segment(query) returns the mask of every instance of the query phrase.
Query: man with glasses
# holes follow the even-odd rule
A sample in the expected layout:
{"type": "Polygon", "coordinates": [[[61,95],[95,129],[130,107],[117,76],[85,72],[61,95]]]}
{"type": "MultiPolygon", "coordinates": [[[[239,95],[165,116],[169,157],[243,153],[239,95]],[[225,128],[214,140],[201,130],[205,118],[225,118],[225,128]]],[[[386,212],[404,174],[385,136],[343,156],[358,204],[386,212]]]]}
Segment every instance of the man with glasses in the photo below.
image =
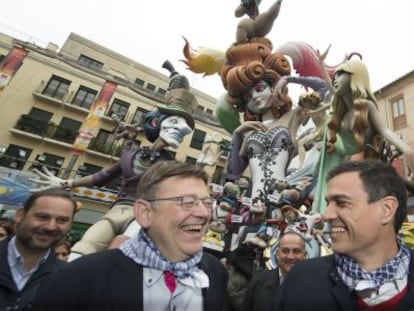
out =
{"type": "Polygon", "coordinates": [[[299,233],[291,231],[287,231],[280,238],[276,253],[278,268],[271,270],[262,271],[253,276],[247,289],[242,307],[242,311],[249,311],[260,310],[262,311],[271,310],[271,302],[278,293],[279,287],[288,273],[295,264],[300,261],[306,259],[306,248],[305,241],[299,233]]]}
{"type": "Polygon", "coordinates": [[[88,255],[70,263],[55,273],[39,290],[38,299],[33,306],[33,310],[83,310],[181,310],[222,310],[227,282],[227,271],[215,256],[202,252],[202,239],[211,218],[212,201],[207,188],[208,176],[205,171],[190,164],[173,161],[162,161],[154,164],[141,176],[137,192],[141,194],[134,204],[135,218],[142,228],[137,236],[126,241],[119,248],[88,255]]]}

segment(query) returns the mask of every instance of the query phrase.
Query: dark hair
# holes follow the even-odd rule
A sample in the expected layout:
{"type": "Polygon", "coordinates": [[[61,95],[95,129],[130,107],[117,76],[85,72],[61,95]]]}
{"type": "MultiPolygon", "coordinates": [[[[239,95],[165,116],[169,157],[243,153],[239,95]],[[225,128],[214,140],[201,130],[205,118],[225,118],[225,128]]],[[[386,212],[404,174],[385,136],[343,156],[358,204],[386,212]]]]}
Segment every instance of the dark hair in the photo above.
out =
{"type": "Polygon", "coordinates": [[[72,203],[73,207],[73,212],[75,213],[77,207],[77,203],[76,202],[72,196],[71,193],[63,189],[57,188],[53,188],[51,189],[44,190],[42,191],[38,191],[31,194],[24,204],[23,208],[24,208],[25,213],[27,213],[35,203],[38,198],[47,196],[52,197],[60,197],[68,200],[72,203]]]}
{"type": "Polygon", "coordinates": [[[165,180],[171,177],[182,177],[180,178],[192,177],[202,179],[207,186],[208,180],[208,174],[201,168],[195,166],[194,164],[184,163],[173,160],[174,161],[163,161],[157,162],[149,167],[143,174],[140,179],[137,190],[137,192],[141,198],[150,198],[155,195],[158,185],[165,180]]]}
{"type": "Polygon", "coordinates": [[[70,253],[72,245],[72,243],[70,241],[65,238],[63,238],[54,245],[54,248],[56,248],[60,246],[64,246],[67,250],[70,253]]]}
{"type": "Polygon", "coordinates": [[[0,220],[0,227],[3,228],[6,232],[8,237],[9,236],[13,234],[14,234],[14,228],[12,222],[8,220],[0,220]]]}
{"type": "Polygon", "coordinates": [[[352,172],[358,172],[365,191],[368,195],[368,203],[373,203],[387,196],[392,196],[396,198],[399,204],[394,219],[394,230],[398,233],[407,214],[407,196],[405,184],[402,178],[398,174],[393,166],[388,163],[373,159],[358,161],[346,161],[331,169],[327,175],[327,181],[328,181],[340,174],[352,172]]]}

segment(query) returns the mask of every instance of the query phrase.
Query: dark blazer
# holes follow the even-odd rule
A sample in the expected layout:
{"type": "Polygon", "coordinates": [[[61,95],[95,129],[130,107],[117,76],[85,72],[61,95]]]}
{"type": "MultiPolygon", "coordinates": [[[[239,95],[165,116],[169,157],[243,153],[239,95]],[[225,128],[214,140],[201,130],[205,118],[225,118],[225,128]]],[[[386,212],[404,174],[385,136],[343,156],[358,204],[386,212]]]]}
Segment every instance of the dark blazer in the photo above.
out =
{"type": "Polygon", "coordinates": [[[32,302],[37,292],[39,284],[51,273],[58,267],[65,264],[57,258],[53,249],[51,251],[45,262],[41,265],[37,271],[32,275],[23,288],[19,291],[14,282],[8,262],[7,257],[7,249],[10,238],[0,242],[0,310],[29,310],[32,302]]]}
{"type": "MultiPolygon", "coordinates": [[[[348,289],[338,274],[336,269],[333,255],[328,256],[310,259],[297,263],[290,271],[281,286],[279,294],[280,300],[274,299],[273,310],[282,311],[328,310],[333,311],[339,310],[344,311],[358,311],[357,300],[348,289]]],[[[414,256],[412,252],[411,257],[408,279],[408,291],[398,305],[398,310],[405,311],[410,310],[414,310],[414,256]]]]}
{"type": "Polygon", "coordinates": [[[279,269],[275,268],[277,269],[261,271],[255,274],[252,278],[245,294],[241,311],[270,311],[272,307],[272,302],[275,295],[277,295],[280,283],[279,273],[279,269]]]}
{"type": "MultiPolygon", "coordinates": [[[[123,254],[119,249],[113,249],[85,256],[67,264],[59,270],[41,286],[33,306],[33,310],[42,311],[80,311],[104,311],[115,310],[126,311],[131,310],[136,311],[143,310],[143,266],[139,265],[131,259],[123,254]]],[[[217,258],[209,254],[204,254],[199,266],[209,277],[210,285],[209,289],[203,289],[204,305],[204,311],[220,311],[224,302],[227,280],[227,271],[217,258]]]]}

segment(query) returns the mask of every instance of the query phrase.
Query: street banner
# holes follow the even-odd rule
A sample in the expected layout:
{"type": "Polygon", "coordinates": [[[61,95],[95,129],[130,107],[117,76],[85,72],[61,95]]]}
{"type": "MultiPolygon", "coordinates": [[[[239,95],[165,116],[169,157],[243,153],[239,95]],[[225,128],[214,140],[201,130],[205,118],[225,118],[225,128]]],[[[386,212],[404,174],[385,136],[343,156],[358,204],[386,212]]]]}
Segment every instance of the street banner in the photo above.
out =
{"type": "Polygon", "coordinates": [[[117,84],[110,81],[106,81],[103,86],[97,98],[90,108],[89,113],[87,117],[84,121],[80,129],[77,137],[73,145],[72,149],[76,152],[84,152],[87,148],[92,138],[96,136],[98,132],[99,128],[99,120],[104,114],[107,109],[110,100],[115,91],[117,84]]]}
{"type": "Polygon", "coordinates": [[[3,91],[4,87],[5,88],[22,64],[24,59],[27,55],[28,51],[22,47],[14,46],[0,64],[0,96],[3,91]]]}

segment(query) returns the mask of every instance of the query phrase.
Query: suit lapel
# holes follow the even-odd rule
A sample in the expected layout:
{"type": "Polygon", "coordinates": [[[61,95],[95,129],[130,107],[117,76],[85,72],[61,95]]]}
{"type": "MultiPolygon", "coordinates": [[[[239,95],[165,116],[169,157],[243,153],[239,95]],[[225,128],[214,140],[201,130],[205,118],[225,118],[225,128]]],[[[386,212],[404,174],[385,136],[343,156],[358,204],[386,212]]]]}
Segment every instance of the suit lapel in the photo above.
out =
{"type": "Polygon", "coordinates": [[[106,273],[111,273],[109,288],[109,293],[113,298],[109,301],[113,301],[112,310],[120,310],[120,305],[124,304],[125,310],[143,310],[143,268],[131,259],[120,252],[114,261],[114,268],[106,273]]]}

